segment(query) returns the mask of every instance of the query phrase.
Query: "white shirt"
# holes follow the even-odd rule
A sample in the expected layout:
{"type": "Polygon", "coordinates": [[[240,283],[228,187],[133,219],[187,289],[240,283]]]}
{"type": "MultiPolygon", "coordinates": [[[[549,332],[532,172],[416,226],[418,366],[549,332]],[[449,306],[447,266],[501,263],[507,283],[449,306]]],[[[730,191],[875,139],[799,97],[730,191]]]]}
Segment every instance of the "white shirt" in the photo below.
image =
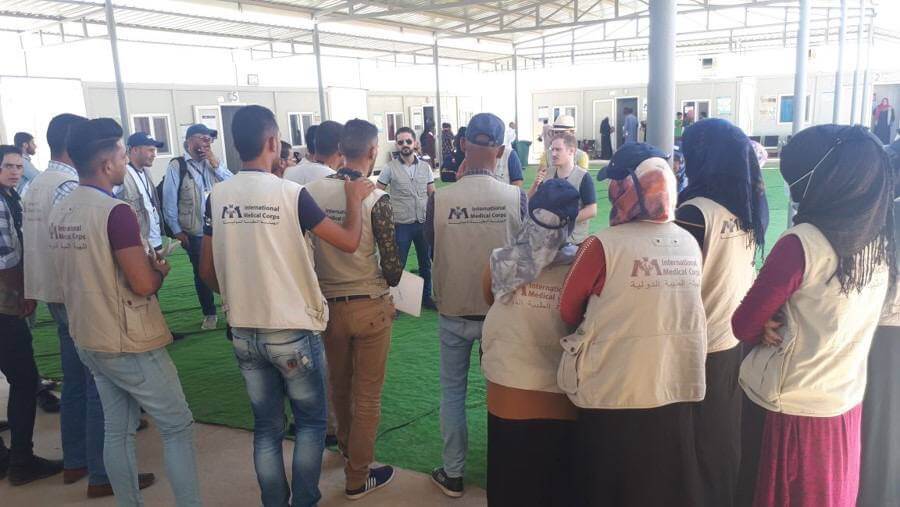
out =
{"type": "Polygon", "coordinates": [[[312,162],[305,158],[303,158],[300,163],[294,166],[290,167],[285,171],[284,178],[288,180],[293,181],[301,185],[305,185],[313,181],[335,174],[335,171],[323,164],[316,162],[312,162]]]}

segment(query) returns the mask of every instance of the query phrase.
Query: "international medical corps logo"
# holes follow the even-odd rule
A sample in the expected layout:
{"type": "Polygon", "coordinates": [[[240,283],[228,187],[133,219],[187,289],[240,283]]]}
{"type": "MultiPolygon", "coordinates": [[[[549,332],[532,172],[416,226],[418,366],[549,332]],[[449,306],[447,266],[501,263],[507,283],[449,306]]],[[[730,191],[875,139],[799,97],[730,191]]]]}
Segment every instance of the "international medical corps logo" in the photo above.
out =
{"type": "Polygon", "coordinates": [[[241,206],[230,204],[223,207],[221,217],[221,219],[230,219],[243,218],[240,207],[241,206]]]}
{"type": "Polygon", "coordinates": [[[651,259],[647,257],[642,257],[644,258],[634,260],[632,271],[630,276],[633,278],[640,276],[662,276],[662,272],[658,259],[651,259]]]}
{"type": "Polygon", "coordinates": [[[466,207],[460,207],[458,206],[450,209],[448,219],[452,220],[469,219],[468,211],[466,207]]]}

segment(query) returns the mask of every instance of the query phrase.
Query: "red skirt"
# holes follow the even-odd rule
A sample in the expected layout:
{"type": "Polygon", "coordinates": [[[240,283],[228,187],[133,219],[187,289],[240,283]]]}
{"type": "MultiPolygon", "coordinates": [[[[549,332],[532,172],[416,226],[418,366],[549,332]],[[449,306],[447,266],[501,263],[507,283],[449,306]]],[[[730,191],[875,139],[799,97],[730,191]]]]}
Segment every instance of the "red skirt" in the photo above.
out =
{"type": "Polygon", "coordinates": [[[858,405],[842,415],[827,418],[796,416],[770,412],[766,414],[753,507],[855,507],[858,494],[861,446],[861,422],[862,406],[858,405]]]}

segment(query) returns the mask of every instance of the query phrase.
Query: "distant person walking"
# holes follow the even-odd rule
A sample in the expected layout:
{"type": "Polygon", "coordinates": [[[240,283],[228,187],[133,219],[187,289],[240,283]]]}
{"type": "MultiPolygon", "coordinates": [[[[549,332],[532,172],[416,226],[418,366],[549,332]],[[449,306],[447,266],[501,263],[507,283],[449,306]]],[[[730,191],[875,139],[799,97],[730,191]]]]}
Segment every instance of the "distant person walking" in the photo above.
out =
{"type": "Polygon", "coordinates": [[[885,146],[891,143],[891,128],[895,120],[895,112],[893,106],[890,106],[889,99],[885,97],[873,110],[872,127],[874,134],[880,139],[885,146]]]}
{"type": "Polygon", "coordinates": [[[630,144],[638,142],[638,136],[639,122],[637,118],[634,114],[633,109],[629,107],[625,107],[623,110],[624,117],[622,137],[624,145],[630,144]]]}
{"type": "Polygon", "coordinates": [[[600,127],[600,135],[601,147],[600,158],[603,160],[610,160],[612,156],[612,150],[611,135],[613,130],[611,126],[609,118],[605,117],[602,121],[600,127]]]}

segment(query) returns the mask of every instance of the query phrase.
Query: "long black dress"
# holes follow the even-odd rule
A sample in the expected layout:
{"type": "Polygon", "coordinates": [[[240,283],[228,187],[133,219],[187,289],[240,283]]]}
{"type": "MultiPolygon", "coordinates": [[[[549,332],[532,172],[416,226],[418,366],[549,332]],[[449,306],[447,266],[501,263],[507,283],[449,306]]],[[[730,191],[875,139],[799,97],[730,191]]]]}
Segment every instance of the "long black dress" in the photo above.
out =
{"type": "Polygon", "coordinates": [[[610,160],[612,156],[611,137],[612,129],[610,125],[609,118],[604,118],[601,123],[600,127],[601,141],[601,149],[600,158],[603,160],[610,160]]]}
{"type": "Polygon", "coordinates": [[[888,145],[891,141],[891,127],[893,123],[895,114],[893,107],[879,112],[877,109],[873,112],[874,120],[873,133],[881,140],[883,144],[888,145]]]}

